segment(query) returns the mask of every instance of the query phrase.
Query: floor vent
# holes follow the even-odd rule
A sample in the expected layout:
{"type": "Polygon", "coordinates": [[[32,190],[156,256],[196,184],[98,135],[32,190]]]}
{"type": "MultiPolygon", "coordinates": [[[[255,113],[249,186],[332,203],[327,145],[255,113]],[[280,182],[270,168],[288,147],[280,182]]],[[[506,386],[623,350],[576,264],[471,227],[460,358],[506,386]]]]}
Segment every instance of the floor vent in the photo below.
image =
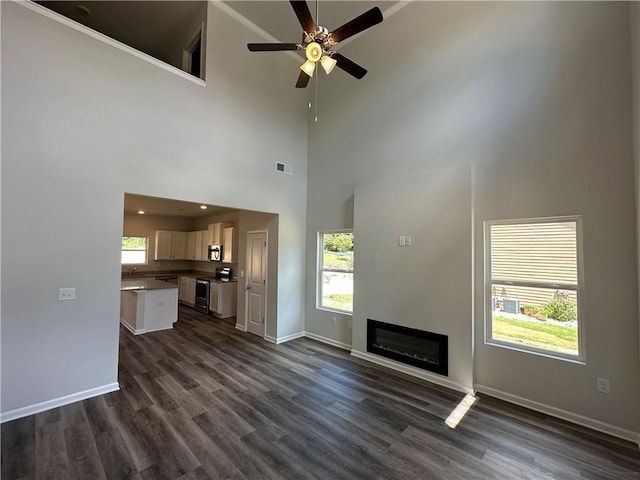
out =
{"type": "Polygon", "coordinates": [[[292,175],[293,171],[291,165],[285,164],[280,162],[276,162],[276,170],[279,172],[284,173],[288,175],[292,175]]]}

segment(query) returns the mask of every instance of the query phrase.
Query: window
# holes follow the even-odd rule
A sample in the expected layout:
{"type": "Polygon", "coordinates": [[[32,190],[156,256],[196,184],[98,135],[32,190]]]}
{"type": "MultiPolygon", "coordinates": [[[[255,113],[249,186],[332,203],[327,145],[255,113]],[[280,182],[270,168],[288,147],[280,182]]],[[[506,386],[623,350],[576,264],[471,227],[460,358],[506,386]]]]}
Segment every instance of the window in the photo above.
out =
{"type": "Polygon", "coordinates": [[[121,264],[147,264],[147,246],[148,242],[146,237],[128,236],[123,236],[122,239],[121,264]]]}
{"type": "Polygon", "coordinates": [[[486,342],[493,345],[505,346],[527,351],[580,361],[584,361],[583,330],[580,305],[582,284],[581,259],[581,219],[577,217],[485,222],[486,262],[486,342]]]}
{"type": "Polygon", "coordinates": [[[346,313],[353,313],[353,271],[354,237],[352,231],[328,231],[319,233],[319,255],[317,308],[346,313]]]}

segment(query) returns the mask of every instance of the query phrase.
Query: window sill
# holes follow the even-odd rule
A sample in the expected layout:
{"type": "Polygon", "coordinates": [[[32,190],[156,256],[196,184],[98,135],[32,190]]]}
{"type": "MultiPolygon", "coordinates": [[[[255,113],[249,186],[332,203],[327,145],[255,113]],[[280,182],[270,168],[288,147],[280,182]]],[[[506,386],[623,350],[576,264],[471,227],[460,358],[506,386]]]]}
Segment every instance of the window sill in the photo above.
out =
{"type": "Polygon", "coordinates": [[[584,357],[565,355],[559,352],[538,349],[521,345],[506,343],[491,339],[486,339],[484,343],[487,345],[494,347],[502,348],[523,353],[529,354],[567,362],[582,365],[586,365],[586,358],[584,357]]]}
{"type": "Polygon", "coordinates": [[[352,317],[353,316],[353,312],[335,309],[332,309],[328,307],[316,306],[316,309],[322,311],[330,312],[352,317]]]}

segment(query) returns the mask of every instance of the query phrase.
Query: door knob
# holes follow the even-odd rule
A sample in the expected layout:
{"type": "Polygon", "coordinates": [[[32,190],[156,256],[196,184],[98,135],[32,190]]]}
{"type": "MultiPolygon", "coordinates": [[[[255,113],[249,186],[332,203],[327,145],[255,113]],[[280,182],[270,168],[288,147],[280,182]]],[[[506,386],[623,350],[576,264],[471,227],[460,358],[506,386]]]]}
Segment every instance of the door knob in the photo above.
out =
{"type": "Polygon", "coordinates": [[[250,290],[251,288],[250,284],[249,286],[248,284],[246,287],[246,290],[250,290]]]}

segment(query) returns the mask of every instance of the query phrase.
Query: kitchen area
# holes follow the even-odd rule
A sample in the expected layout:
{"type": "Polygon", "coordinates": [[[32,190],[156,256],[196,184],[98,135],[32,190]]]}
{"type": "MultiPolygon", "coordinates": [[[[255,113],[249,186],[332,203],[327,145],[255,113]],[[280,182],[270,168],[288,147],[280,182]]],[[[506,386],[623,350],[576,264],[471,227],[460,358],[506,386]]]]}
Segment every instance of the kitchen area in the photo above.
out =
{"type": "Polygon", "coordinates": [[[120,323],[135,335],[172,328],[178,320],[178,305],[182,304],[212,318],[225,319],[237,316],[238,309],[239,211],[231,209],[127,194],[125,198],[125,209],[123,225],[123,236],[120,323]]]}

